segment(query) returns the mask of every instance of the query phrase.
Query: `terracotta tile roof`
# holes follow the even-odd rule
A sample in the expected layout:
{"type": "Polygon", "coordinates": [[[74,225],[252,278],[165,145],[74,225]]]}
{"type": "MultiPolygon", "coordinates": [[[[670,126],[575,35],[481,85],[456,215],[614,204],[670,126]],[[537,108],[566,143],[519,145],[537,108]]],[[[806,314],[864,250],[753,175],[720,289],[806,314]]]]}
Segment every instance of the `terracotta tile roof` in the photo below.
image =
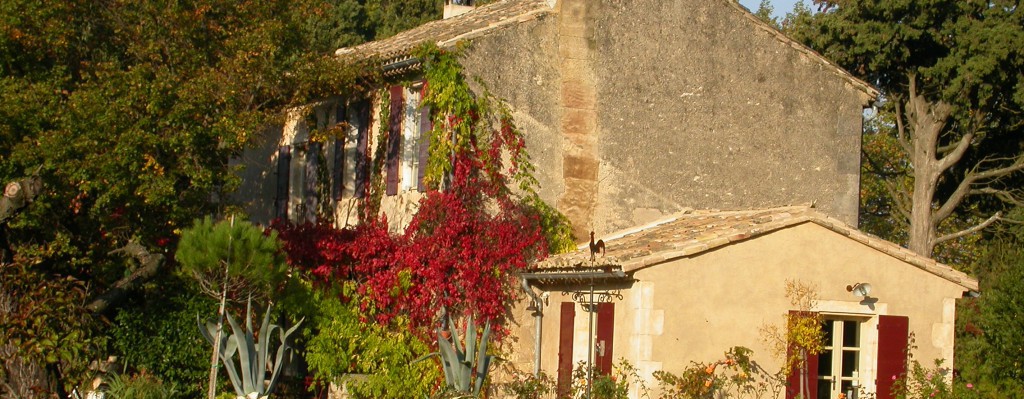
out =
{"type": "Polygon", "coordinates": [[[652,224],[601,237],[606,245],[606,256],[597,255],[597,259],[591,263],[588,243],[581,244],[577,251],[552,257],[538,264],[534,271],[540,271],[551,268],[610,266],[620,266],[627,273],[677,259],[697,256],[710,250],[766,234],[778,230],[804,223],[814,223],[921,269],[971,290],[978,291],[978,281],[965,274],[927,257],[921,256],[895,244],[862,232],[839,221],[818,212],[809,205],[734,211],[705,210],[701,211],[689,210],[652,224]]]}
{"type": "Polygon", "coordinates": [[[385,39],[366,43],[350,48],[338,49],[336,55],[352,54],[365,57],[377,56],[386,61],[403,58],[412,50],[423,43],[431,42],[443,47],[455,44],[459,41],[480,36],[497,29],[531,20],[553,11],[547,0],[503,0],[479,7],[466,13],[442,20],[435,20],[385,39]]]}

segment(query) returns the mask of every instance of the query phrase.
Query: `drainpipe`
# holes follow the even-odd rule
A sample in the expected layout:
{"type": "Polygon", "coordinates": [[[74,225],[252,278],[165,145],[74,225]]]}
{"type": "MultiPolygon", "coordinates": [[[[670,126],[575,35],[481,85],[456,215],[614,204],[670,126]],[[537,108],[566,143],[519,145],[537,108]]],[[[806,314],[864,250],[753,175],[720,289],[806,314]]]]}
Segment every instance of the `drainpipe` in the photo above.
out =
{"type": "Polygon", "coordinates": [[[529,285],[526,278],[522,278],[522,284],[523,288],[531,299],[531,302],[536,308],[533,313],[536,325],[535,362],[534,372],[535,376],[539,377],[541,370],[542,328],[543,310],[542,312],[543,305],[542,301],[529,285]]]}

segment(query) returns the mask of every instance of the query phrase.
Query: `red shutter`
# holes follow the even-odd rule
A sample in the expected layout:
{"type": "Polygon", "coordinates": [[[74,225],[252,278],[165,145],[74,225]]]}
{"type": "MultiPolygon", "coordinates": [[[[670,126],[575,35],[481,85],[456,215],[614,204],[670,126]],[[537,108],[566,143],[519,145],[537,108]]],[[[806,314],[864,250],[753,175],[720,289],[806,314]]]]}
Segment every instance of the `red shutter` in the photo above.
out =
{"type": "Polygon", "coordinates": [[[367,177],[369,169],[368,148],[368,138],[371,121],[370,117],[371,109],[369,102],[363,101],[356,105],[357,132],[356,155],[354,164],[355,174],[355,197],[362,198],[366,196],[368,180],[367,177]]]}
{"type": "Polygon", "coordinates": [[[896,397],[893,391],[893,385],[896,379],[902,378],[907,369],[907,355],[909,331],[909,318],[902,316],[879,316],[878,333],[878,353],[876,387],[876,399],[892,399],[896,397]]]}
{"type": "Polygon", "coordinates": [[[287,219],[288,213],[290,178],[291,146],[283,146],[279,148],[278,156],[276,196],[275,203],[275,217],[283,219],[287,219]]]}
{"type": "MultiPolygon", "coordinates": [[[[819,355],[808,355],[806,361],[807,381],[807,392],[812,398],[817,396],[818,369],[819,355]]],[[[799,365],[794,365],[787,379],[786,390],[786,399],[793,399],[800,396],[800,370],[799,365]]],[[[815,312],[790,311],[789,313],[791,318],[803,314],[813,316],[815,312]]],[[[793,345],[789,345],[787,352],[787,358],[790,357],[794,349],[793,345]]]]}
{"type": "Polygon", "coordinates": [[[389,132],[387,141],[386,162],[387,173],[386,182],[386,195],[396,195],[398,191],[399,175],[400,155],[402,136],[402,121],[404,116],[403,101],[403,86],[393,86],[390,90],[390,103],[389,132]]]}
{"type": "Polygon", "coordinates": [[[598,372],[603,375],[610,375],[614,362],[613,353],[614,321],[614,303],[599,303],[597,306],[596,337],[597,341],[596,362],[596,367],[598,372]]]}
{"type": "MultiPolygon", "coordinates": [[[[333,163],[331,181],[332,182],[331,191],[332,199],[336,201],[342,199],[342,195],[344,188],[344,152],[345,132],[343,131],[335,137],[333,147],[333,163]]],[[[341,129],[346,121],[346,108],[344,104],[340,102],[336,107],[336,128],[341,129]]]]}
{"type": "Polygon", "coordinates": [[[420,133],[418,153],[419,166],[418,167],[418,191],[424,192],[428,189],[423,179],[429,162],[430,132],[432,129],[432,124],[430,110],[430,106],[428,105],[421,108],[420,123],[420,133]]]}
{"type": "Polygon", "coordinates": [[[568,397],[572,381],[573,355],[573,343],[575,311],[575,302],[562,302],[561,307],[559,337],[557,380],[557,397],[561,398],[568,397]]]}

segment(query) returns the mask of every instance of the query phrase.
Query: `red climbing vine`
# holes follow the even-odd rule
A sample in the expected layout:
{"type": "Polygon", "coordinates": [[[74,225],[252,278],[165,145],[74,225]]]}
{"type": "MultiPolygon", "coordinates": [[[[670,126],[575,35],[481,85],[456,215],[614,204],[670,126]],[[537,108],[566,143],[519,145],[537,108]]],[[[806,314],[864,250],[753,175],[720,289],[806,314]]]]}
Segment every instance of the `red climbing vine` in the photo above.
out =
{"type": "Polygon", "coordinates": [[[565,219],[539,200],[523,138],[506,110],[486,95],[472,97],[453,55],[430,49],[421,56],[427,66],[428,83],[424,103],[432,106],[435,127],[431,133],[431,167],[427,171],[435,188],[447,180],[445,190],[429,190],[419,203],[418,211],[401,234],[389,232],[386,214],[374,212],[357,227],[337,229],[325,224],[294,225],[275,223],[291,265],[306,272],[319,284],[331,284],[341,281],[357,281],[356,297],[363,317],[386,325],[398,316],[408,317],[411,326],[424,332],[431,330],[443,310],[457,316],[473,314],[479,320],[492,320],[501,331],[507,307],[518,295],[517,272],[548,253],[548,226],[556,226],[565,219]]]}

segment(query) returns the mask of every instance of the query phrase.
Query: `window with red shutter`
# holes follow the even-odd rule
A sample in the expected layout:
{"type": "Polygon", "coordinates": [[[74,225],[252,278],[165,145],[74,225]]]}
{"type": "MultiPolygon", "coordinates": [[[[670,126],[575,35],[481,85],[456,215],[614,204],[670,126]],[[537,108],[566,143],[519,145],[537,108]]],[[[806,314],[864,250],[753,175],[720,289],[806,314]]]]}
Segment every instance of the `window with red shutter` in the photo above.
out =
{"type": "MultiPolygon", "coordinates": [[[[800,367],[801,364],[794,365],[794,369],[790,370],[789,376],[787,380],[786,391],[786,399],[794,399],[800,397],[801,393],[801,376],[805,384],[806,392],[814,398],[818,391],[818,356],[812,355],[807,355],[805,361],[807,367],[800,367]]],[[[789,311],[791,317],[803,314],[810,316],[816,314],[813,312],[789,311]]],[[[797,349],[793,345],[789,345],[787,352],[787,359],[792,355],[792,351],[797,349]]]]}
{"type": "Polygon", "coordinates": [[[907,371],[907,355],[909,332],[909,318],[902,316],[879,316],[878,331],[878,350],[876,388],[876,399],[894,399],[893,384],[907,371]]]}
{"type": "Polygon", "coordinates": [[[598,372],[603,375],[609,375],[613,367],[613,348],[614,326],[614,303],[598,303],[597,308],[595,355],[595,365],[598,372]]]}
{"type": "Polygon", "coordinates": [[[562,302],[560,312],[559,347],[558,351],[557,376],[557,396],[560,398],[567,397],[570,393],[573,363],[573,343],[575,312],[575,302],[562,302]]]}

